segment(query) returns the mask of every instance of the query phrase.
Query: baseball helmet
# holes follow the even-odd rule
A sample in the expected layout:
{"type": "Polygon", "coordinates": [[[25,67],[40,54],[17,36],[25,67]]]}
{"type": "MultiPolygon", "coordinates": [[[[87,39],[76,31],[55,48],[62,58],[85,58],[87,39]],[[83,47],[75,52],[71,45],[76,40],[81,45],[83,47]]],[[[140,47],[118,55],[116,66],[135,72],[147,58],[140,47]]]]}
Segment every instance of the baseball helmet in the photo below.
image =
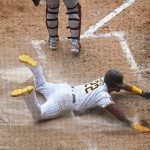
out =
{"type": "Polygon", "coordinates": [[[124,78],[123,74],[119,71],[114,69],[111,69],[107,71],[104,78],[104,81],[108,87],[115,88],[116,87],[123,88],[125,85],[125,83],[123,83],[123,78],[124,78]]]}

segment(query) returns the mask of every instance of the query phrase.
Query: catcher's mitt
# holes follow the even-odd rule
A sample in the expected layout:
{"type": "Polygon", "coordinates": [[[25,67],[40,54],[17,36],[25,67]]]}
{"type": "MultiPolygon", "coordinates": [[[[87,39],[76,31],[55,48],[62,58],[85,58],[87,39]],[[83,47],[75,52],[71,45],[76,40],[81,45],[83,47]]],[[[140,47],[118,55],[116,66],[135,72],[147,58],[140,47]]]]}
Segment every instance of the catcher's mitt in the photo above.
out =
{"type": "Polygon", "coordinates": [[[150,99],[150,92],[144,92],[139,96],[141,96],[147,99],[150,99]]]}
{"type": "Polygon", "coordinates": [[[40,0],[32,0],[35,6],[38,6],[40,4],[40,0]]]}

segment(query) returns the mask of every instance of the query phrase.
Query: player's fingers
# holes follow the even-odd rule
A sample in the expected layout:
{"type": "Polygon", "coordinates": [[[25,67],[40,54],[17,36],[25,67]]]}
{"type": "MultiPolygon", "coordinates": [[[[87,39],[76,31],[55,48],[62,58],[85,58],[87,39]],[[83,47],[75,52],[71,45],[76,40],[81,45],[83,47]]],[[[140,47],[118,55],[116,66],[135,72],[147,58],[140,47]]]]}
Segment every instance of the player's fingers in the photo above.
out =
{"type": "Polygon", "coordinates": [[[143,126],[139,124],[134,124],[132,125],[133,129],[137,130],[141,132],[150,132],[150,128],[143,126]]]}

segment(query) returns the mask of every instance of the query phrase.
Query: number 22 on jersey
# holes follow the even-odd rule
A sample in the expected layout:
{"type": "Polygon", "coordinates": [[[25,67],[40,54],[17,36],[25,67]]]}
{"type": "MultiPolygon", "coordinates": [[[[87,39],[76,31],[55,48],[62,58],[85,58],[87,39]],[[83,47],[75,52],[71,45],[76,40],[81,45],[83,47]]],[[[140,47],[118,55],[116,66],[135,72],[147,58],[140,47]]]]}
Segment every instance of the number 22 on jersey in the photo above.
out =
{"type": "Polygon", "coordinates": [[[89,83],[85,84],[85,92],[88,93],[89,93],[97,88],[102,85],[103,85],[104,82],[103,79],[100,78],[100,79],[95,80],[89,83]]]}

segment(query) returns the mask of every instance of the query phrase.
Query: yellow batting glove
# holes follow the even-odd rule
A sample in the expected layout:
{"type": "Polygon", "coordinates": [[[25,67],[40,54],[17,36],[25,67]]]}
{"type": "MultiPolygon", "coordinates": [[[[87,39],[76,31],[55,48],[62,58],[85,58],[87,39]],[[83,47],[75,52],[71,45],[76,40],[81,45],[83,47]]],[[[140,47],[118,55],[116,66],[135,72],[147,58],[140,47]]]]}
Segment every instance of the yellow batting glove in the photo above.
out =
{"type": "Polygon", "coordinates": [[[150,132],[150,128],[144,126],[138,123],[133,123],[132,126],[132,128],[141,132],[150,132]]]}

